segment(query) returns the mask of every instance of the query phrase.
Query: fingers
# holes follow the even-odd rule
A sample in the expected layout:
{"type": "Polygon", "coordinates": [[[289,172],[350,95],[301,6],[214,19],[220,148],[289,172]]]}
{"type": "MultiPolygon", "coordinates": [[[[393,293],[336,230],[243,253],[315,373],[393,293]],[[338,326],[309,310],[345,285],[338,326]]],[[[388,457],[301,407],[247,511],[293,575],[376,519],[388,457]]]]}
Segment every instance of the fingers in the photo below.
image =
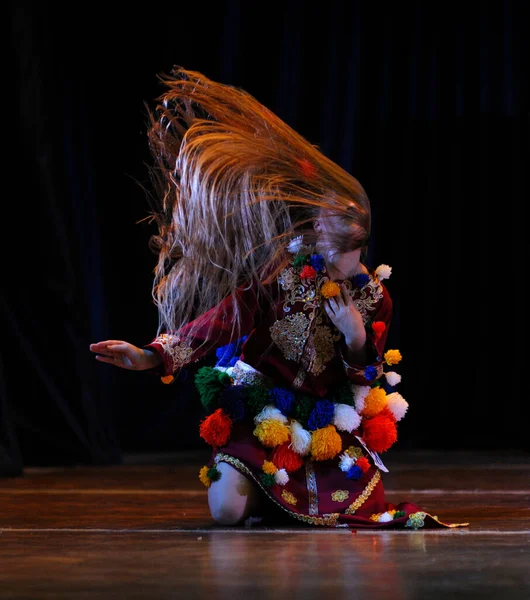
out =
{"type": "Polygon", "coordinates": [[[101,352],[109,349],[109,346],[122,344],[126,343],[121,340],[108,340],[100,342],[91,344],[90,345],[90,350],[94,352],[101,352]]]}

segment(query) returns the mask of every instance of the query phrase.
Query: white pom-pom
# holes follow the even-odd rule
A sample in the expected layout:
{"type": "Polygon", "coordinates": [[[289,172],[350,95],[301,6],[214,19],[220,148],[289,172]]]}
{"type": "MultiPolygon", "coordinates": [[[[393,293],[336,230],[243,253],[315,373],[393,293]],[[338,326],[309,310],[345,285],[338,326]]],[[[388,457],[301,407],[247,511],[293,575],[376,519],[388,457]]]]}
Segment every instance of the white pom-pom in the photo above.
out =
{"type": "Polygon", "coordinates": [[[281,422],[286,423],[288,419],[278,408],[271,404],[264,407],[261,412],[254,417],[254,421],[256,425],[260,423],[265,420],[273,420],[281,422]]]}
{"type": "Polygon", "coordinates": [[[301,249],[303,245],[303,237],[304,236],[300,235],[290,241],[287,247],[287,250],[291,253],[295,254],[299,252],[301,249]]]}
{"type": "Polygon", "coordinates": [[[339,467],[341,471],[346,472],[355,464],[356,460],[356,458],[352,458],[350,455],[345,452],[344,453],[340,455],[339,462],[339,467]]]}
{"type": "Polygon", "coordinates": [[[378,517],[378,521],[381,522],[388,522],[393,520],[393,516],[388,512],[384,512],[378,517]]]}
{"type": "Polygon", "coordinates": [[[354,385],[352,388],[354,396],[355,409],[357,413],[361,413],[364,408],[364,401],[370,390],[370,386],[365,386],[354,385]]]}
{"type": "Polygon", "coordinates": [[[408,409],[408,404],[402,396],[397,392],[393,392],[387,395],[387,406],[394,416],[396,421],[400,421],[405,415],[408,409]]]}
{"type": "Polygon", "coordinates": [[[394,387],[396,385],[401,382],[401,375],[393,371],[389,371],[389,372],[384,373],[386,380],[390,386],[394,387]]]}
{"type": "Polygon", "coordinates": [[[293,420],[290,425],[291,433],[291,441],[289,446],[298,454],[302,456],[309,454],[311,447],[311,433],[303,428],[301,424],[297,421],[293,420]]]}
{"type": "Polygon", "coordinates": [[[354,430],[358,428],[361,422],[361,417],[355,410],[353,407],[346,404],[335,404],[333,423],[338,430],[350,433],[354,430]]]}
{"type": "Polygon", "coordinates": [[[392,270],[390,266],[385,264],[381,264],[376,268],[375,273],[380,280],[388,279],[390,277],[392,270]]]}
{"type": "Polygon", "coordinates": [[[287,472],[283,467],[282,469],[278,469],[274,474],[274,478],[276,483],[283,486],[284,485],[289,481],[289,477],[287,472]]]}

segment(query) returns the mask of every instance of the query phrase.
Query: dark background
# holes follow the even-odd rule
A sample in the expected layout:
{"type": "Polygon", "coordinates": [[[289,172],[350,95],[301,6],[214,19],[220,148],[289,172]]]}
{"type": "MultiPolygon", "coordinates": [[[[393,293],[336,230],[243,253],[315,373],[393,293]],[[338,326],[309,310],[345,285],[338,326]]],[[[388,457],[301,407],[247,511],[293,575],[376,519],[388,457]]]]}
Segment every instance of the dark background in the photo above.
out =
{"type": "Polygon", "coordinates": [[[178,64],[247,90],[360,180],[373,203],[374,231],[369,258],[371,265],[390,264],[394,272],[387,283],[396,309],[388,346],[402,351],[400,392],[411,405],[393,449],[529,449],[527,406],[529,394],[526,375],[527,307],[526,299],[529,108],[529,17],[526,1],[441,3],[433,2],[267,2],[221,1],[208,3],[50,5],[18,2],[10,6],[11,48],[4,79],[5,162],[2,210],[2,264],[0,386],[0,474],[17,475],[28,465],[119,463],[125,453],[170,452],[204,447],[196,429],[201,413],[191,381],[165,386],[148,374],[119,370],[95,361],[88,344],[113,337],[140,345],[152,339],[158,322],[150,292],[155,258],[146,245],[153,230],[148,221],[146,108],[162,90],[156,77],[178,64]]]}

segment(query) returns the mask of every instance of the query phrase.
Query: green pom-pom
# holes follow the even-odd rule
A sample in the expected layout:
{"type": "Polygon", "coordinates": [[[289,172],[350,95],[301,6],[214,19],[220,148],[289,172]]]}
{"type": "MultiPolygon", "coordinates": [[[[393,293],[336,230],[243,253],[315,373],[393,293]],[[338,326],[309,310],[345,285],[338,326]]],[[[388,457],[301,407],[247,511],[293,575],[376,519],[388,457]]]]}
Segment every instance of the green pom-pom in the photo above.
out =
{"type": "Polygon", "coordinates": [[[201,402],[205,409],[209,412],[213,412],[217,405],[217,401],[221,390],[225,387],[225,383],[221,379],[220,375],[228,377],[228,382],[230,379],[226,374],[226,373],[209,366],[202,366],[197,372],[195,376],[195,384],[200,396],[201,402]]]}
{"type": "Polygon", "coordinates": [[[372,388],[377,387],[381,387],[381,382],[380,380],[376,380],[372,382],[371,385],[372,388]]]}
{"type": "Polygon", "coordinates": [[[340,388],[337,393],[337,403],[344,404],[351,406],[354,406],[354,396],[350,385],[345,385],[340,388]]]}
{"type": "Polygon", "coordinates": [[[299,254],[300,255],[297,255],[293,262],[293,266],[297,268],[302,267],[307,261],[307,257],[308,256],[299,254]]]}
{"type": "Polygon", "coordinates": [[[216,466],[212,466],[207,472],[207,477],[212,481],[218,481],[221,477],[221,473],[217,468],[216,466]]]}
{"type": "Polygon", "coordinates": [[[264,472],[261,476],[261,480],[264,486],[269,487],[270,487],[275,484],[275,482],[274,475],[265,473],[264,472]]]}
{"type": "Polygon", "coordinates": [[[406,513],[403,511],[396,511],[393,518],[395,519],[400,518],[406,516],[406,513]]]}
{"type": "Polygon", "coordinates": [[[309,416],[315,405],[316,399],[310,396],[306,395],[302,395],[297,398],[297,402],[295,412],[295,417],[305,428],[307,425],[307,420],[309,416]]]}
{"type": "Polygon", "coordinates": [[[262,411],[265,406],[270,403],[268,391],[264,386],[258,385],[250,386],[248,393],[248,404],[255,413],[256,414],[262,411]]]}

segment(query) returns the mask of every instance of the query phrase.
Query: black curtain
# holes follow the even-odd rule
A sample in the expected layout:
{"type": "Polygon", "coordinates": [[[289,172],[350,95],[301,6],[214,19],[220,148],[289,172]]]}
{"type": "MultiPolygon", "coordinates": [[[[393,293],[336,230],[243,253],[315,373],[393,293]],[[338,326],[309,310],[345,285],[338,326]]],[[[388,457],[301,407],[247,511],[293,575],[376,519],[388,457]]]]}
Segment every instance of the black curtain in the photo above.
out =
{"type": "Polygon", "coordinates": [[[525,292],[529,118],[529,18],[526,2],[459,3],[331,1],[324,5],[292,0],[264,3],[225,1],[199,6],[175,3],[149,12],[148,6],[47,6],[37,3],[14,3],[11,7],[11,74],[6,115],[8,138],[3,205],[2,352],[0,359],[0,473],[19,474],[26,465],[117,463],[125,452],[154,452],[203,447],[196,426],[201,416],[194,387],[189,379],[167,387],[148,374],[122,371],[95,362],[88,344],[107,338],[125,339],[140,345],[152,339],[158,321],[150,290],[155,258],[146,245],[153,230],[148,220],[145,109],[161,91],[156,77],[178,64],[247,90],[360,180],[373,203],[374,231],[368,262],[393,266],[389,286],[396,312],[388,343],[402,352],[400,391],[411,406],[400,427],[399,448],[529,448],[524,414],[527,394],[524,373],[527,314],[525,292]]]}

